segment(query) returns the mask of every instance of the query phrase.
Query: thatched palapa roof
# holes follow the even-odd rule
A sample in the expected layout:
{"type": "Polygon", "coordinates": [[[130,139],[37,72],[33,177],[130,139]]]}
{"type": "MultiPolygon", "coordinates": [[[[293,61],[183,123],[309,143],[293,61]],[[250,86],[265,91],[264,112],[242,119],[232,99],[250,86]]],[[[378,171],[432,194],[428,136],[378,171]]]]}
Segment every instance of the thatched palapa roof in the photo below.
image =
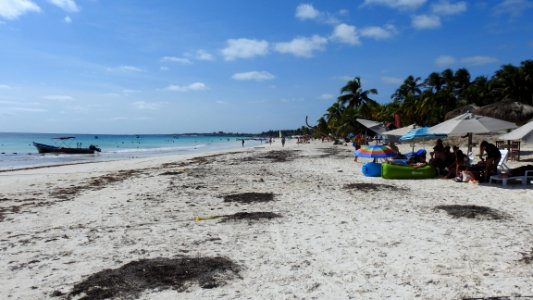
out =
{"type": "Polygon", "coordinates": [[[523,125],[533,118],[533,106],[511,100],[504,100],[502,101],[483,106],[474,111],[475,113],[486,116],[500,119],[516,123],[519,125],[523,125]]]}
{"type": "Polygon", "coordinates": [[[473,104],[468,104],[470,105],[463,106],[455,109],[447,113],[446,112],[445,119],[447,120],[451,119],[455,117],[463,114],[469,112],[473,113],[474,112],[479,108],[477,105],[473,104]]]}

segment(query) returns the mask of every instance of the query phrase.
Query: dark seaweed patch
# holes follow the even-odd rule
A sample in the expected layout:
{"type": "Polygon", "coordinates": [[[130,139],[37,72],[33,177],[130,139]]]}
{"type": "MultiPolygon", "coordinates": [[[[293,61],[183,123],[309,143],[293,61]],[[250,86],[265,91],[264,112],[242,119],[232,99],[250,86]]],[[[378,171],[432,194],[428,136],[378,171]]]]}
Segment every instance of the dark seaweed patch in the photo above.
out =
{"type": "Polygon", "coordinates": [[[258,193],[253,192],[249,193],[244,193],[228,195],[224,196],[224,202],[229,202],[248,203],[246,204],[257,202],[269,202],[274,200],[274,194],[272,193],[258,193]]]}
{"type": "Polygon", "coordinates": [[[200,257],[194,258],[181,257],[173,259],[167,258],[144,259],[128,263],[117,269],[107,269],[91,275],[83,281],[75,285],[69,297],[80,295],[86,300],[95,300],[113,298],[134,298],[139,296],[143,291],[153,289],[174,289],[180,291],[186,290],[188,282],[198,282],[200,287],[208,289],[217,287],[225,284],[227,280],[239,276],[240,267],[228,259],[221,257],[200,257]]]}
{"type": "Polygon", "coordinates": [[[497,210],[487,207],[483,206],[471,205],[441,205],[435,207],[435,209],[442,210],[446,211],[450,216],[457,218],[482,218],[496,220],[505,219],[509,217],[506,214],[497,210]]]}
{"type": "Polygon", "coordinates": [[[267,219],[269,220],[274,218],[278,218],[282,217],[281,215],[271,212],[241,212],[230,215],[224,215],[221,220],[220,222],[225,222],[243,220],[254,220],[267,219]]]}
{"type": "Polygon", "coordinates": [[[364,192],[385,191],[408,191],[409,189],[403,187],[387,184],[365,183],[352,183],[344,186],[344,189],[351,190],[356,190],[364,192]]]}
{"type": "Polygon", "coordinates": [[[521,253],[523,257],[518,261],[521,262],[525,264],[529,264],[533,263],[533,248],[530,248],[532,249],[528,252],[521,253]]]}

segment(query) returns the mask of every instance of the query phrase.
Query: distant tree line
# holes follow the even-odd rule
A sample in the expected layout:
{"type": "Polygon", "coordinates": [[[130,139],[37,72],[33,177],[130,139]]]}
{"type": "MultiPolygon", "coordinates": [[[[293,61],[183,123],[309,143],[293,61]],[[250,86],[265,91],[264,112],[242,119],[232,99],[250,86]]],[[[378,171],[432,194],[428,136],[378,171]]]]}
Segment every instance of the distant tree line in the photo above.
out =
{"type": "Polygon", "coordinates": [[[408,125],[414,123],[421,126],[430,126],[444,121],[446,113],[468,105],[482,106],[508,99],[533,106],[533,60],[522,61],[520,66],[504,65],[490,78],[481,75],[472,80],[469,71],[463,68],[455,70],[446,69],[441,72],[433,72],[424,79],[409,75],[397,89],[391,97],[392,101],[386,104],[381,104],[371,98],[379,92],[374,88],[366,90],[362,88],[360,77],[356,77],[345,84],[340,90],[340,95],[313,128],[313,135],[317,136],[326,134],[338,137],[345,137],[351,132],[358,132],[364,128],[355,119],[362,118],[386,122],[393,122],[395,114],[400,114],[402,125],[408,125]]]}

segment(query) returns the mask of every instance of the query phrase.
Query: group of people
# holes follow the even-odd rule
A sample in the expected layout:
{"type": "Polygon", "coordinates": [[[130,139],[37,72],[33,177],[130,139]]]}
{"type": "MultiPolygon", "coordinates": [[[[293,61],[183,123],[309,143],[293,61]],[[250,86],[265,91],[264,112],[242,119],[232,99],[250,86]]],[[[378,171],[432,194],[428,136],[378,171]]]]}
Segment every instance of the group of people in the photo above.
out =
{"type": "Polygon", "coordinates": [[[438,175],[444,178],[455,178],[459,181],[465,181],[486,182],[493,175],[497,173],[497,167],[501,157],[501,153],[495,145],[486,141],[480,142],[480,151],[479,155],[480,161],[476,164],[471,164],[469,158],[456,146],[450,147],[443,144],[442,140],[438,139],[430,155],[429,163],[436,168],[438,175]]]}

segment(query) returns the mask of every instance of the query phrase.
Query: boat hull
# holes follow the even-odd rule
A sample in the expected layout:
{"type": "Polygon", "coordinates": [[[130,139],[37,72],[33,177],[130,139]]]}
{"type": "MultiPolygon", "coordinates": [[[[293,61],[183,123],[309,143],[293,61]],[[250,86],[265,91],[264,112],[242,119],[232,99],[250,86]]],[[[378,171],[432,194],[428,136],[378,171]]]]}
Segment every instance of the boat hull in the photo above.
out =
{"type": "Polygon", "coordinates": [[[99,150],[99,149],[95,147],[87,148],[78,148],[60,147],[43,144],[33,142],[33,144],[37,149],[39,153],[52,153],[73,154],[94,154],[95,152],[99,150]]]}

